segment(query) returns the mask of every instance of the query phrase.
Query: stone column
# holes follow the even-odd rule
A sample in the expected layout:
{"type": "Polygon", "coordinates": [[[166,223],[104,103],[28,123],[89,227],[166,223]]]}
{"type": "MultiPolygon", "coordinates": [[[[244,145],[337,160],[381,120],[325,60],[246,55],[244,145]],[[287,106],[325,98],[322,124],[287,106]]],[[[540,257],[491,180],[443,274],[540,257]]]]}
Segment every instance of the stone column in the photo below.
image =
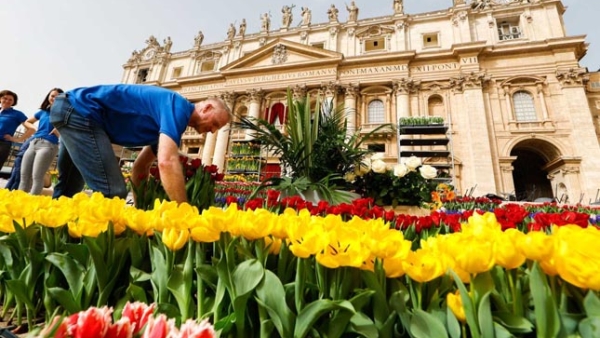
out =
{"type": "MultiPolygon", "coordinates": [[[[262,100],[264,96],[264,91],[261,89],[252,89],[247,91],[249,98],[249,103],[250,101],[249,107],[248,116],[254,119],[258,119],[260,116],[260,109],[262,100]]],[[[245,138],[247,140],[251,140],[255,137],[252,136],[250,131],[247,131],[245,138]]]]}
{"type": "MultiPolygon", "coordinates": [[[[219,168],[219,172],[223,172],[225,165],[225,156],[228,151],[228,144],[230,132],[230,123],[228,123],[218,131],[216,140],[216,144],[214,153],[213,162],[219,168]]],[[[230,92],[226,92],[221,94],[221,98],[229,108],[232,111],[234,111],[235,100],[236,96],[235,93],[230,92]]]]}
{"type": "Polygon", "coordinates": [[[538,94],[538,96],[542,110],[543,114],[543,120],[544,122],[549,120],[549,117],[546,104],[544,95],[543,86],[542,84],[538,83],[536,86],[538,94]]]}
{"type": "Polygon", "coordinates": [[[202,155],[202,163],[205,165],[210,165],[214,162],[212,162],[213,158],[213,154],[215,149],[217,134],[213,134],[212,132],[207,132],[205,135],[205,140],[202,155]]]}
{"type": "Polygon", "coordinates": [[[400,117],[407,117],[411,116],[409,94],[418,87],[419,83],[418,81],[415,81],[410,78],[403,78],[399,80],[393,82],[393,88],[396,96],[396,100],[395,119],[392,123],[397,124],[400,117]]]}
{"type": "Polygon", "coordinates": [[[356,100],[359,92],[359,88],[357,85],[349,84],[345,87],[344,107],[345,111],[345,115],[347,122],[347,134],[350,135],[354,134],[356,127],[356,117],[357,113],[356,108],[356,100]]]}
{"type": "MultiPolygon", "coordinates": [[[[570,142],[573,148],[574,156],[578,156],[582,158],[578,175],[581,181],[581,191],[576,191],[576,187],[572,186],[567,186],[570,193],[578,197],[580,192],[584,194],[584,200],[587,204],[590,198],[594,200],[600,180],[600,150],[594,124],[593,116],[587,99],[585,87],[588,80],[588,76],[584,69],[570,69],[570,70],[557,72],[557,76],[562,88],[562,101],[564,109],[564,115],[569,117],[572,126],[570,142]]],[[[576,175],[576,170],[570,170],[568,174],[576,175]]]]}
{"type": "Polygon", "coordinates": [[[306,85],[304,84],[297,84],[296,86],[292,87],[292,91],[293,99],[294,101],[305,100],[306,100],[307,90],[306,85]]]}
{"type": "Polygon", "coordinates": [[[494,175],[494,167],[491,156],[492,152],[492,147],[490,141],[490,132],[488,128],[486,109],[482,87],[486,77],[484,73],[469,73],[451,79],[452,88],[457,95],[462,97],[464,111],[458,117],[459,129],[462,135],[462,143],[456,146],[465,148],[462,160],[464,171],[464,178],[463,182],[465,189],[476,188],[472,196],[480,196],[489,193],[493,193],[497,192],[494,175]]]}

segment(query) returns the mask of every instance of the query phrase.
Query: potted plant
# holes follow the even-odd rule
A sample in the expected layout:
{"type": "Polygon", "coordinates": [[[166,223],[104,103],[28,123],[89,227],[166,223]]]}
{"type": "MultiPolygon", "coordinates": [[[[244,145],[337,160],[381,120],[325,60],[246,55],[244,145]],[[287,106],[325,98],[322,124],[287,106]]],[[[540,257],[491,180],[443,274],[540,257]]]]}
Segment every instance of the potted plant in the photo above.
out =
{"type": "Polygon", "coordinates": [[[288,112],[284,132],[280,131],[266,120],[243,116],[235,123],[237,128],[250,130],[255,140],[280,160],[281,166],[285,171],[281,178],[273,177],[265,180],[257,190],[267,187],[281,191],[283,195],[299,195],[311,199],[323,199],[332,204],[348,202],[357,196],[343,189],[348,187],[343,178],[343,174],[362,160],[370,151],[363,146],[363,140],[384,128],[389,128],[389,125],[383,125],[362,137],[356,132],[352,134],[348,132],[345,109],[341,108],[335,109],[331,106],[323,106],[318,97],[315,110],[311,110],[309,97],[296,101],[288,88],[287,97],[288,112]]]}

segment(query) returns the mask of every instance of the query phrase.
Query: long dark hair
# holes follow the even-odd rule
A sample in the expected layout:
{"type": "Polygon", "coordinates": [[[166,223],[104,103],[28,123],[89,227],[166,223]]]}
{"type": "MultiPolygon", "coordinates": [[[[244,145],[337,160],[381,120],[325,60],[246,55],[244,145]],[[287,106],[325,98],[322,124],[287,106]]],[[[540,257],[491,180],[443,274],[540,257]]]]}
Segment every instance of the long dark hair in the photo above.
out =
{"type": "Polygon", "coordinates": [[[45,110],[49,110],[50,106],[49,98],[51,93],[54,91],[56,91],[60,94],[65,92],[60,88],[52,88],[45,97],[42,104],[41,103],[40,109],[45,110]]]}

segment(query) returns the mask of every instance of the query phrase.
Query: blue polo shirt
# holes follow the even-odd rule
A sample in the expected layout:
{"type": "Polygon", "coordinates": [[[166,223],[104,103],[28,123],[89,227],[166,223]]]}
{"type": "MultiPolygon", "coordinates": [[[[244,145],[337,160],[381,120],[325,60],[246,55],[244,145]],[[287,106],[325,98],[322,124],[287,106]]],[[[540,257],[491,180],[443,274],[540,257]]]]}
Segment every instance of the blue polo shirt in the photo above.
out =
{"type": "Polygon", "coordinates": [[[178,93],[164,88],[146,85],[116,84],[118,85],[101,85],[92,87],[78,88],[67,92],[69,101],[76,111],[102,125],[112,143],[124,146],[137,146],[154,145],[158,143],[159,135],[163,133],[170,137],[176,144],[180,144],[181,136],[187,128],[191,115],[194,110],[194,105],[178,93]]]}
{"type": "Polygon", "coordinates": [[[12,108],[0,111],[0,141],[5,141],[3,136],[7,134],[12,136],[15,132],[19,125],[27,120],[27,116],[20,111],[16,110],[12,108]]]}
{"type": "Polygon", "coordinates": [[[38,121],[38,127],[36,132],[32,136],[32,138],[41,138],[58,145],[58,137],[55,135],[50,133],[54,128],[49,121],[49,112],[44,110],[39,110],[34,116],[38,121]]]}

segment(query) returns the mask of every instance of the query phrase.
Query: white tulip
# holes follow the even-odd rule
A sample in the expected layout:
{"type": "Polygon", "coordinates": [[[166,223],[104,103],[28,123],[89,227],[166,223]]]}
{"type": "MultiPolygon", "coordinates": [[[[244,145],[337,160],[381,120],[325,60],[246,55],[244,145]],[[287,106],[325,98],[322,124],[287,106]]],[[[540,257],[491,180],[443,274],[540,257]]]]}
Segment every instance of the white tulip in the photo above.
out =
{"type": "Polygon", "coordinates": [[[371,157],[371,161],[382,160],[383,160],[383,153],[374,153],[371,157]]]}

